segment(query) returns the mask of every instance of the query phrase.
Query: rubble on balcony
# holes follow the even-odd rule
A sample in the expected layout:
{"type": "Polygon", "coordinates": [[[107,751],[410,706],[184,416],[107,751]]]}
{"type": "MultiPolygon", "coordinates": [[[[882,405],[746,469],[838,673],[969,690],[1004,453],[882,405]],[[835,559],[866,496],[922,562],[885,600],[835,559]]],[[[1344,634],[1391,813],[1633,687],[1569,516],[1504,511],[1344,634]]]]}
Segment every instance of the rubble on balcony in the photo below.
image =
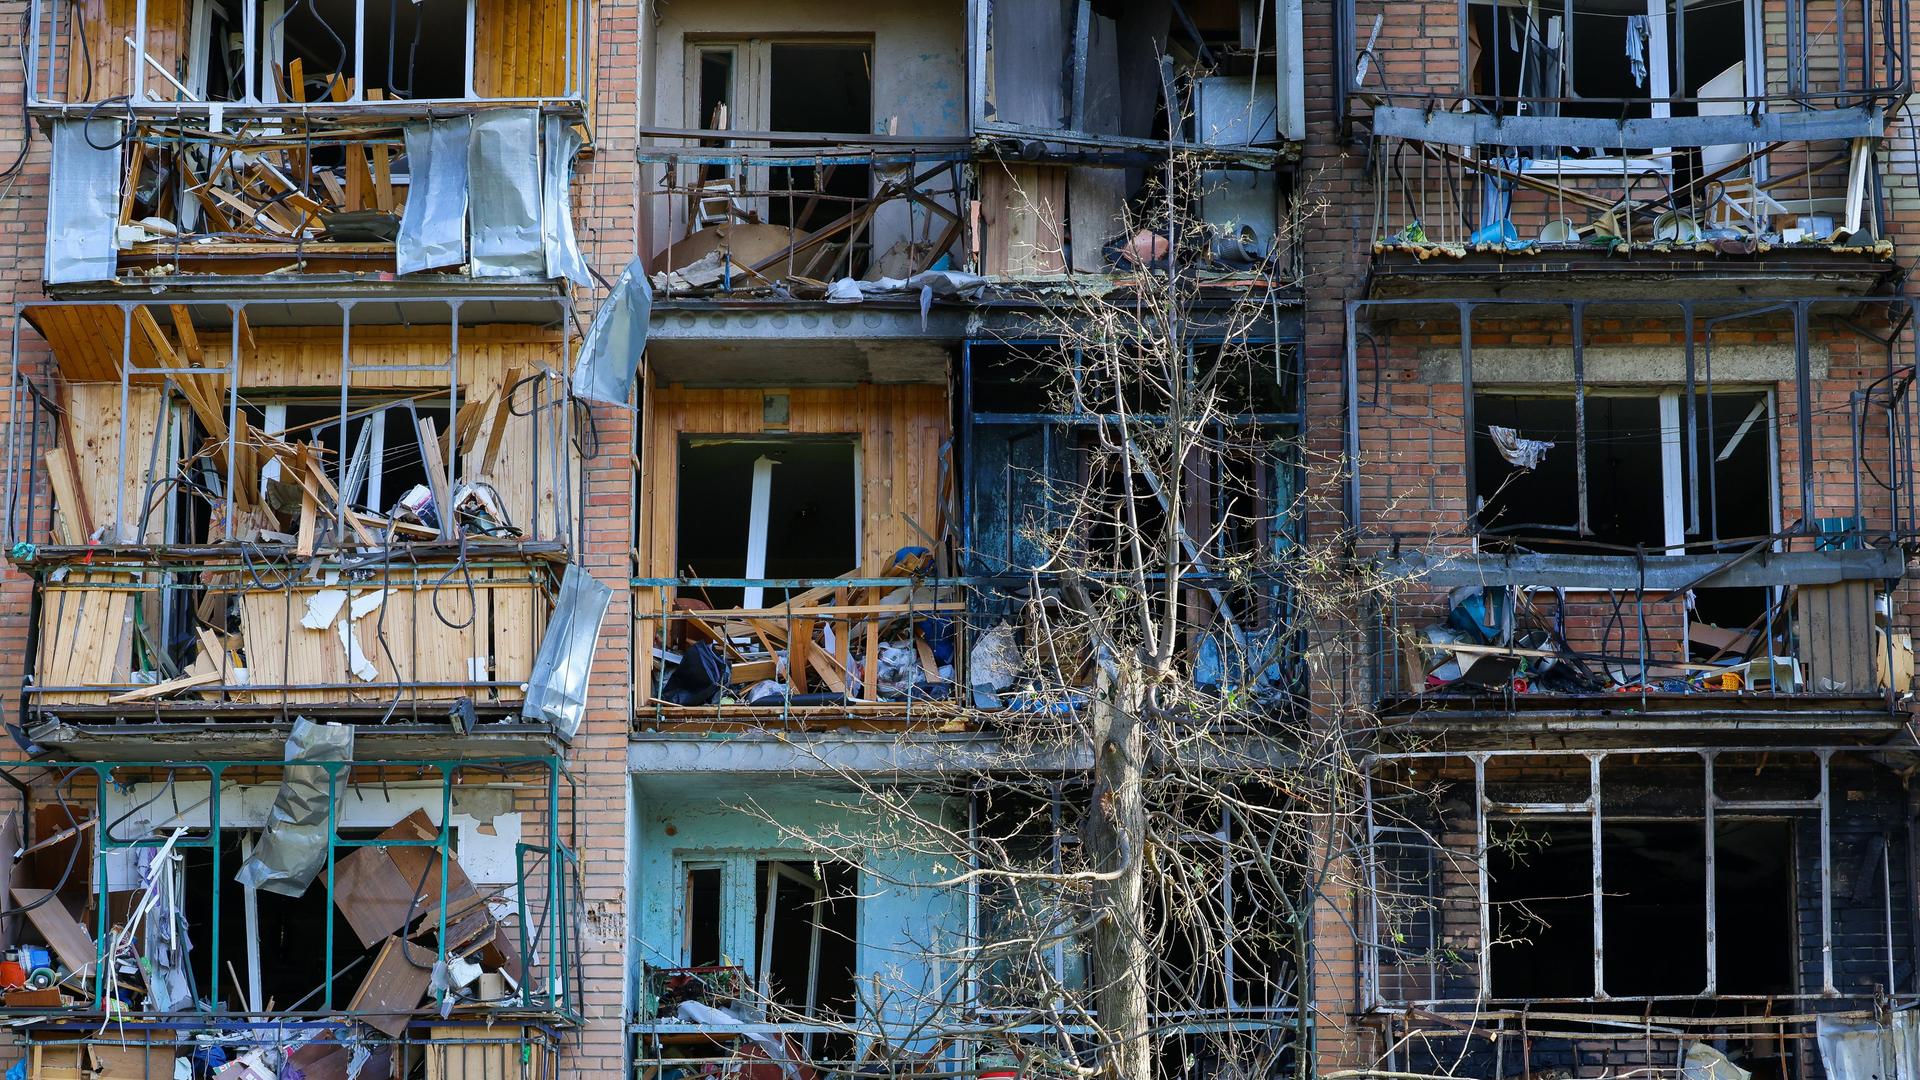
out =
{"type": "Polygon", "coordinates": [[[434,1044],[451,1044],[427,1072],[447,1080],[503,1074],[478,1069],[483,1057],[519,1063],[526,1043],[577,1014],[569,999],[573,947],[564,933],[569,852],[546,839],[560,818],[517,810],[552,766],[530,761],[492,763],[464,781],[426,765],[407,769],[354,763],[351,728],[301,720],[288,740],[285,765],[226,762],[216,766],[64,767],[60,790],[85,773],[113,792],[35,803],[0,820],[8,898],[26,917],[8,924],[0,970],[0,1005],[25,1035],[33,1080],[190,1075],[242,1080],[298,1074],[312,1078],[403,1077],[434,1044]],[[23,823],[36,835],[22,847],[23,823]]]}
{"type": "Polygon", "coordinates": [[[1663,255],[1723,258],[1818,251],[1878,260],[1891,258],[1894,246],[1881,230],[1872,140],[1856,139],[1833,152],[1797,143],[1698,148],[1690,165],[1686,150],[1631,155],[1597,163],[1552,157],[1553,147],[1490,153],[1410,140],[1384,139],[1375,152],[1374,254],[1458,261],[1473,255],[1584,254],[1598,256],[1663,255]]]}
{"type": "Polygon", "coordinates": [[[265,121],[254,118],[135,120],[61,120],[54,123],[56,197],[49,212],[47,283],[75,284],[121,277],[153,279],[195,274],[252,276],[333,273],[410,274],[429,270],[485,278],[589,280],[572,232],[569,183],[582,136],[562,119],[529,109],[489,108],[454,118],[406,121],[309,119],[265,121]]]}
{"type": "Polygon", "coordinates": [[[583,694],[586,668],[542,655],[548,622],[597,629],[602,611],[554,611],[569,543],[568,477],[572,472],[558,336],[544,328],[506,324],[462,327],[464,350],[446,327],[253,327],[240,307],[225,328],[202,321],[227,309],[73,304],[30,307],[25,316],[51,344],[58,372],[49,391],[22,375],[35,432],[15,445],[16,459],[37,465],[9,557],[34,576],[37,598],[27,694],[35,719],[120,721],[129,715],[268,718],[290,704],[353,709],[387,719],[533,722],[567,734],[578,720],[554,701],[583,694]],[[300,389],[332,379],[350,385],[316,398],[300,389]],[[530,682],[546,704],[521,717],[530,682]]]}
{"type": "Polygon", "coordinates": [[[898,587],[827,585],[795,593],[777,605],[718,608],[682,592],[666,618],[665,645],[655,650],[664,665],[654,696],[663,705],[687,708],[736,705],[790,707],[947,700],[955,696],[959,620],[966,607],[953,588],[915,579],[932,568],[932,556],[923,548],[909,548],[894,556],[886,576],[902,578],[898,587]]]}

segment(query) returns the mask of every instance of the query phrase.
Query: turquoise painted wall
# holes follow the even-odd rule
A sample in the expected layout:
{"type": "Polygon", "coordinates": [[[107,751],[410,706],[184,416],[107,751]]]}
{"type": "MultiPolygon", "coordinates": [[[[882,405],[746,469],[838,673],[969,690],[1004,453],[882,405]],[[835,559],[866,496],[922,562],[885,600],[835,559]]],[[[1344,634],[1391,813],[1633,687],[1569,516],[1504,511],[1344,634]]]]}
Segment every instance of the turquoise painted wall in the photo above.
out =
{"type": "MultiPolygon", "coordinates": [[[[781,828],[813,837],[825,836],[836,823],[856,835],[871,836],[874,827],[912,828],[907,822],[879,822],[846,808],[858,796],[843,788],[794,780],[740,779],[708,774],[693,778],[643,777],[636,779],[634,845],[634,962],[673,967],[683,964],[684,878],[687,864],[720,864],[723,874],[722,946],[729,960],[754,973],[757,957],[754,869],[759,859],[816,859],[821,852],[781,828]]],[[[860,852],[857,975],[863,1026],[877,1022],[881,1031],[899,1031],[924,1013],[926,1001],[952,995],[953,965],[942,959],[966,943],[967,896],[964,888],[942,888],[934,883],[959,875],[965,867],[941,864],[900,844],[884,844],[860,852]]],[[[944,812],[938,803],[928,803],[919,811],[930,816],[944,812]]],[[[964,827],[963,807],[951,821],[964,827]]]]}

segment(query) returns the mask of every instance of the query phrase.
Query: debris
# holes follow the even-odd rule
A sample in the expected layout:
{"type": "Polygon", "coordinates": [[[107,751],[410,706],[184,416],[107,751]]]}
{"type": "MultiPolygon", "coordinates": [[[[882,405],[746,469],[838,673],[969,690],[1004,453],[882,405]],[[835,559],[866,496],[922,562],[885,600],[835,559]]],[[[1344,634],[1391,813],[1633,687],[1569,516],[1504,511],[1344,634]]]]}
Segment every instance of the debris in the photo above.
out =
{"type": "Polygon", "coordinates": [[[1522,438],[1515,429],[1496,425],[1489,425],[1488,432],[1496,448],[1503,458],[1511,464],[1530,471],[1536,469],[1546,452],[1554,448],[1555,442],[1522,438]]]}
{"type": "Polygon", "coordinates": [[[327,862],[330,812],[341,796],[345,781],[335,782],[336,773],[322,766],[296,763],[309,762],[343,762],[352,760],[353,728],[346,724],[319,724],[302,717],[297,718],[286,745],[284,776],[261,841],[237,873],[236,880],[246,886],[286,896],[300,897],[327,862]]]}
{"type": "Polygon", "coordinates": [[[612,589],[577,564],[568,566],[563,577],[560,593],[533,667],[521,713],[527,719],[552,724],[564,737],[571,738],[584,719],[587,691],[600,629],[612,598],[612,589]]]}

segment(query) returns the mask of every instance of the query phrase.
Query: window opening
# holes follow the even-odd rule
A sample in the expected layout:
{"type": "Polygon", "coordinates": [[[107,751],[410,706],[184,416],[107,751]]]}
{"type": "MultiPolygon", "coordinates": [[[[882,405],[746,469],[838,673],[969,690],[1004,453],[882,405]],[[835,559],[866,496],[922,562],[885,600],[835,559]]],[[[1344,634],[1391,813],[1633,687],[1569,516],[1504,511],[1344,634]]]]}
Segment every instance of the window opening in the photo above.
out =
{"type": "MultiPolygon", "coordinates": [[[[373,951],[363,948],[351,925],[327,893],[323,877],[297,898],[266,891],[255,891],[257,922],[248,921],[247,890],[233,876],[245,859],[249,844],[258,842],[259,831],[228,828],[221,831],[220,924],[213,923],[213,852],[207,847],[184,847],[186,886],[182,904],[196,946],[218,935],[223,971],[211,972],[212,948],[195,946],[188,954],[198,996],[224,1002],[234,1012],[251,1010],[250,1001],[235,1000],[244,987],[249,996],[255,992],[248,982],[250,938],[258,943],[261,982],[256,993],[261,1007],[280,1011],[321,1010],[328,967],[324,951],[328,922],[333,923],[334,947],[331,969],[335,977],[333,997],[336,1008],[345,1008],[367,974],[373,951]]],[[[376,839],[380,830],[340,828],[342,840],[376,839]]],[[[430,965],[435,946],[429,943],[414,946],[430,965]]]]}
{"type": "MultiPolygon", "coordinates": [[[[859,566],[857,441],[850,439],[730,440],[689,438],[682,442],[679,470],[676,561],[682,576],[816,579],[840,576],[859,566]]],[[[699,598],[714,607],[778,605],[793,589],[709,588],[699,598]]]]}
{"type": "MultiPolygon", "coordinates": [[[[717,47],[696,49],[698,76],[698,108],[696,127],[719,131],[736,127],[734,112],[735,92],[735,67],[738,55],[736,47],[717,47]]],[[[708,163],[699,166],[699,180],[704,183],[723,180],[733,175],[732,165],[708,163]]],[[[700,145],[710,147],[723,147],[729,142],[723,139],[702,139],[700,145]]]]}
{"type": "MultiPolygon", "coordinates": [[[[1468,3],[1468,78],[1474,95],[1497,100],[1501,115],[1627,119],[1741,111],[1738,101],[1704,106],[1668,98],[1739,97],[1746,95],[1747,28],[1744,2],[1672,5],[1660,0],[1575,0],[1570,22],[1561,3],[1530,6],[1473,2],[1468,3]]],[[[1531,157],[1615,157],[1622,148],[1538,148],[1531,157]]],[[[1698,151],[1682,155],[1677,164],[1698,163],[1698,151]]],[[[1653,148],[1625,147],[1627,153],[1646,154],[1653,148]]]]}
{"type": "Polygon", "coordinates": [[[684,909],[683,947],[686,965],[692,967],[712,967],[722,964],[722,896],[723,868],[719,866],[689,866],[686,870],[684,909]]]}
{"type": "MultiPolygon", "coordinates": [[[[1589,997],[1593,995],[1593,870],[1589,822],[1489,821],[1489,904],[1492,908],[1491,995],[1499,999],[1589,997]]],[[[1691,997],[1707,986],[1704,827],[1702,821],[1636,821],[1602,825],[1601,875],[1605,990],[1610,997],[1691,997]]],[[[1718,821],[1715,832],[1716,991],[1721,995],[1789,994],[1794,989],[1794,888],[1790,823],[1776,820],[1732,819],[1718,821]]],[[[1708,1001],[1695,1007],[1701,1015],[1738,1013],[1746,1003],[1708,1001]]],[[[1640,1012],[1638,1004],[1622,1003],[1624,1011],[1640,1012]]]]}
{"type": "MultiPolygon", "coordinates": [[[[280,50],[271,79],[284,88],[297,58],[303,70],[301,100],[314,101],[332,98],[334,82],[352,78],[359,49],[364,48],[361,95],[367,98],[409,99],[465,98],[467,85],[467,0],[288,0],[278,23],[280,50]],[[356,28],[356,5],[365,2],[365,24],[356,28]]],[[[276,23],[268,19],[262,23],[271,31],[276,23]]]]}
{"type": "Polygon", "coordinates": [[[1474,394],[1474,491],[1482,547],[1491,551],[1529,550],[1597,553],[1605,548],[1662,550],[1692,540],[1723,538],[1733,544],[1772,533],[1772,422],[1768,395],[1758,391],[1695,395],[1694,412],[1696,478],[1686,475],[1685,404],[1677,394],[1643,395],[1591,392],[1585,397],[1585,521],[1590,535],[1581,536],[1581,483],[1578,460],[1579,420],[1573,398],[1484,393],[1474,394]],[[1554,443],[1534,460],[1496,441],[1491,428],[1508,428],[1519,439],[1554,443]],[[1698,496],[1700,535],[1688,537],[1689,507],[1698,496]]]}
{"type": "MultiPolygon", "coordinates": [[[[768,130],[783,132],[824,132],[870,135],[873,121],[871,45],[846,43],[776,42],[770,48],[768,130]]],[[[769,169],[772,191],[797,193],[772,199],[768,209],[770,222],[812,232],[846,215],[871,194],[871,168],[852,165],[800,165],[769,169]]],[[[865,271],[864,252],[848,269],[856,277],[865,271]]]]}
{"type": "MultiPolygon", "coordinates": [[[[756,896],[757,980],[760,996],[778,1011],[812,1020],[847,1022],[854,1018],[856,981],[858,910],[858,872],[854,866],[839,862],[763,860],[756,863],[756,896]]],[[[851,1045],[822,1047],[819,1055],[832,1060],[847,1060],[851,1045]]],[[[810,1058],[815,1054],[812,1035],[803,1036],[803,1053],[810,1058]]],[[[847,1041],[832,1037],[827,1044],[847,1041]]]]}

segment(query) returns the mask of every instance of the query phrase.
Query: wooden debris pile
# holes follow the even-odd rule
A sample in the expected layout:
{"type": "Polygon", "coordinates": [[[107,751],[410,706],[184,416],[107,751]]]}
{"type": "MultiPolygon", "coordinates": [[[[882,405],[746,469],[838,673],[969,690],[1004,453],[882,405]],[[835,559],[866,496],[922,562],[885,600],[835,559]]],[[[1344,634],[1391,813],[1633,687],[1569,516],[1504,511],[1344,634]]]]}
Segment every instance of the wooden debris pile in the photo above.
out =
{"type": "Polygon", "coordinates": [[[905,582],[899,586],[825,586],[794,594],[776,608],[715,608],[696,597],[678,597],[667,623],[668,648],[661,653],[669,665],[657,697],[668,705],[821,705],[950,697],[955,683],[955,626],[966,606],[954,590],[905,582]]]}
{"type": "MultiPolygon", "coordinates": [[[[143,122],[128,147],[126,176],[119,216],[124,246],[155,240],[220,240],[270,243],[311,242],[389,244],[395,239],[407,192],[401,130],[393,124],[282,119],[237,121],[234,130],[191,129],[181,120],[143,122]]],[[[350,97],[352,80],[333,81],[335,101],[350,97]]]]}

